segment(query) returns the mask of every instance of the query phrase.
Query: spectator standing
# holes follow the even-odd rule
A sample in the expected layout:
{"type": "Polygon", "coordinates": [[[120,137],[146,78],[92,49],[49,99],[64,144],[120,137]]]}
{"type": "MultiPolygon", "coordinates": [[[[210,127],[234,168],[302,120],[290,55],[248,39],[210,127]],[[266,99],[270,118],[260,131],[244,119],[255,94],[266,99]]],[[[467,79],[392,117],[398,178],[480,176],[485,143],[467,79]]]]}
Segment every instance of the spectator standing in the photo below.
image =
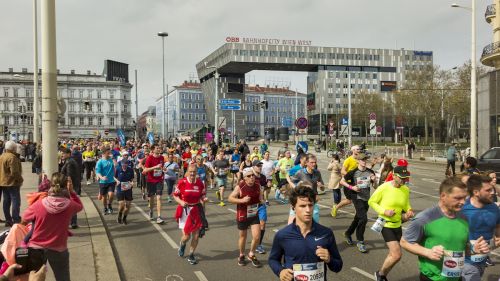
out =
{"type": "Polygon", "coordinates": [[[451,143],[451,144],[447,151],[447,160],[446,175],[450,175],[455,176],[455,162],[457,158],[457,156],[456,143],[451,143]],[[451,171],[449,170],[451,167],[451,171]]]}
{"type": "Polygon", "coordinates": [[[7,141],[4,148],[4,153],[0,157],[0,187],[4,198],[3,205],[3,210],[5,217],[5,226],[9,227],[16,223],[20,222],[20,188],[23,182],[21,161],[19,157],[16,153],[18,145],[13,141],[7,141]],[[12,214],[11,211],[11,206],[12,208],[12,214]]]}
{"type": "MultiPolygon", "coordinates": [[[[70,177],[73,185],[73,189],[76,194],[80,196],[81,194],[81,174],[80,167],[76,160],[71,156],[73,155],[70,149],[63,149],[62,154],[62,160],[61,173],[68,177],[70,177]]],[[[71,228],[75,229],[78,228],[76,212],[71,221],[71,228]]]]}

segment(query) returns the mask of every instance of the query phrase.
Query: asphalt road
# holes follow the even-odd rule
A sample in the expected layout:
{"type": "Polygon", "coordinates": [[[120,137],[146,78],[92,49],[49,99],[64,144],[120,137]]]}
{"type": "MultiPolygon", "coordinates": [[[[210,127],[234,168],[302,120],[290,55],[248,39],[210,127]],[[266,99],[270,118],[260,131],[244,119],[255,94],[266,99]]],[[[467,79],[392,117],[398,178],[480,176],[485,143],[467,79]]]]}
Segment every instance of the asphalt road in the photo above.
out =
{"type": "MultiPolygon", "coordinates": [[[[115,253],[121,275],[123,280],[211,280],[278,280],[267,265],[268,253],[257,256],[265,266],[261,268],[254,268],[249,264],[243,267],[237,265],[238,250],[237,245],[238,234],[235,221],[235,206],[230,204],[225,207],[221,207],[212,203],[207,204],[207,213],[210,229],[200,243],[196,252],[199,264],[192,266],[184,259],[177,256],[177,245],[182,234],[173,218],[176,205],[172,203],[168,204],[164,201],[162,217],[167,218],[167,224],[158,225],[149,221],[146,214],[147,202],[141,199],[139,192],[135,191],[133,205],[127,226],[116,223],[116,214],[103,216],[115,253]]],[[[321,214],[320,223],[333,229],[344,264],[342,271],[337,274],[328,272],[328,280],[374,280],[373,274],[381,265],[388,252],[382,237],[369,229],[376,216],[373,210],[369,212],[370,221],[365,232],[365,239],[369,252],[365,254],[360,253],[355,246],[349,246],[342,240],[342,234],[350,224],[355,210],[350,206],[342,209],[336,219],[329,215],[332,202],[332,192],[328,192],[320,197],[321,214]]],[[[417,212],[437,204],[439,183],[444,175],[444,165],[431,163],[411,162],[409,168],[412,174],[411,185],[411,205],[417,212]]],[[[266,250],[270,248],[275,232],[286,225],[289,207],[272,201],[268,211],[268,222],[264,242],[266,250]]],[[[416,257],[404,251],[402,260],[398,263],[389,275],[390,280],[412,281],[418,279],[418,265],[416,257]]],[[[500,255],[498,251],[491,256],[498,265],[487,268],[484,280],[498,280],[500,269],[500,255]]],[[[97,185],[84,186],[84,188],[101,210],[103,205],[97,201],[97,185]]],[[[318,161],[325,183],[329,177],[326,167],[329,160],[322,155],[318,161]]],[[[209,200],[215,200],[215,190],[209,190],[208,194],[209,200]]]]}

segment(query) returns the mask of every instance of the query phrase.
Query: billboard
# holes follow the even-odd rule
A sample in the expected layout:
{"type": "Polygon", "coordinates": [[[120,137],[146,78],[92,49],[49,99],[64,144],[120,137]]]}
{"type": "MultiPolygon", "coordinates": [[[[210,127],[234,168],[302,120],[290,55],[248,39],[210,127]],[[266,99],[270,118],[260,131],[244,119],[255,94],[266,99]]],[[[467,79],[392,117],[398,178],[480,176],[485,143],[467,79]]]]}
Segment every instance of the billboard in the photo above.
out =
{"type": "Polygon", "coordinates": [[[105,76],[107,81],[113,81],[124,82],[128,83],[129,81],[128,64],[110,60],[105,60],[104,70],[103,73],[105,76]]]}
{"type": "Polygon", "coordinates": [[[380,91],[383,92],[388,92],[393,91],[397,89],[397,82],[395,81],[381,81],[380,87],[380,91]]]}

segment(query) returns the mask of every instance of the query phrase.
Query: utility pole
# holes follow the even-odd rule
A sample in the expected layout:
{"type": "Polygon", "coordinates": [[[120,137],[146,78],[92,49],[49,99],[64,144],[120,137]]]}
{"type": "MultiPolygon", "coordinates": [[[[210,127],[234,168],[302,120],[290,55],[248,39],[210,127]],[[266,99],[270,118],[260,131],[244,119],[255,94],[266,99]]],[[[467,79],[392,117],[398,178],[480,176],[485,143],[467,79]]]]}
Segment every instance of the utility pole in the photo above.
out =
{"type": "Polygon", "coordinates": [[[58,133],[58,129],[57,118],[58,114],[57,105],[57,70],[56,47],[56,25],[55,0],[43,0],[41,8],[41,20],[42,42],[42,131],[46,132],[42,145],[42,164],[43,172],[49,176],[58,171],[57,155],[58,133]]]}
{"type": "Polygon", "coordinates": [[[352,100],[351,91],[351,73],[349,69],[348,70],[348,115],[348,144],[349,150],[352,146],[352,108],[351,104],[352,100]]]}
{"type": "Polygon", "coordinates": [[[33,108],[33,140],[37,145],[40,144],[39,117],[39,112],[40,104],[39,106],[38,85],[38,42],[37,19],[37,0],[33,0],[33,33],[34,59],[33,82],[33,95],[34,99],[33,108]]]}
{"type": "Polygon", "coordinates": [[[139,129],[138,118],[138,85],[137,74],[137,70],[135,70],[135,108],[136,112],[135,117],[135,122],[136,126],[135,131],[135,140],[138,141],[139,137],[139,132],[138,127],[139,129]]]}

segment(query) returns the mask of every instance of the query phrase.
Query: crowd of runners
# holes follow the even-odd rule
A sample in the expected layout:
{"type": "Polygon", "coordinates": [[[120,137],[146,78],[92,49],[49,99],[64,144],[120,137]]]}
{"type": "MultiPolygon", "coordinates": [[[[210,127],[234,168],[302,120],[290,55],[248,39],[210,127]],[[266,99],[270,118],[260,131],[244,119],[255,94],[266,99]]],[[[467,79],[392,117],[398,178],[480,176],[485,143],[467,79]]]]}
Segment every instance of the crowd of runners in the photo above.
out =
{"type": "MultiPolygon", "coordinates": [[[[60,159],[62,172],[75,181],[88,185],[97,182],[99,186],[98,198],[102,203],[102,214],[116,217],[116,223],[127,225],[133,193],[140,193],[140,197],[148,202],[149,220],[162,225],[166,222],[166,215],[162,213],[162,203],[175,201],[178,205],[174,216],[182,233],[178,254],[193,265],[198,263],[195,253],[199,240],[209,230],[210,214],[206,213],[207,193],[213,192],[218,200],[214,203],[222,207],[231,204],[236,205],[236,222],[239,235],[237,264],[243,266],[249,263],[255,267],[263,266],[255,253],[264,254],[263,242],[268,214],[272,215],[271,202],[290,206],[289,219],[275,235],[267,262],[275,274],[282,280],[326,280],[326,269],[339,273],[343,264],[332,230],[320,224],[319,194],[331,189],[334,203],[329,214],[335,219],[339,210],[350,204],[354,205],[355,215],[351,224],[343,233],[342,239],[349,245],[356,246],[360,253],[368,253],[364,236],[370,207],[379,217],[370,228],[382,236],[388,249],[388,255],[374,274],[376,280],[388,280],[389,273],[402,257],[402,249],[419,256],[420,280],[480,280],[486,266],[493,266],[488,254],[500,245],[500,210],[496,198],[496,174],[492,171],[482,172],[467,166],[463,173],[445,178],[440,185],[437,205],[416,215],[412,208],[409,163],[404,159],[393,159],[388,155],[373,157],[362,152],[359,146],[353,146],[346,160],[335,154],[327,167],[318,167],[318,158],[304,147],[290,148],[285,143],[274,156],[265,142],[250,148],[243,140],[235,146],[210,143],[199,144],[185,140],[172,139],[155,143],[84,140],[67,140],[60,143],[60,159]],[[329,170],[330,176],[326,184],[318,168],[329,170]],[[68,158],[73,159],[80,169],[68,169],[68,158]],[[251,240],[249,251],[245,249],[247,238],[251,240]],[[404,233],[402,229],[403,222],[407,224],[404,233]]],[[[77,229],[76,216],[71,221],[71,226],[77,229]]],[[[40,167],[33,167],[34,172],[41,173],[40,167]]]]}

